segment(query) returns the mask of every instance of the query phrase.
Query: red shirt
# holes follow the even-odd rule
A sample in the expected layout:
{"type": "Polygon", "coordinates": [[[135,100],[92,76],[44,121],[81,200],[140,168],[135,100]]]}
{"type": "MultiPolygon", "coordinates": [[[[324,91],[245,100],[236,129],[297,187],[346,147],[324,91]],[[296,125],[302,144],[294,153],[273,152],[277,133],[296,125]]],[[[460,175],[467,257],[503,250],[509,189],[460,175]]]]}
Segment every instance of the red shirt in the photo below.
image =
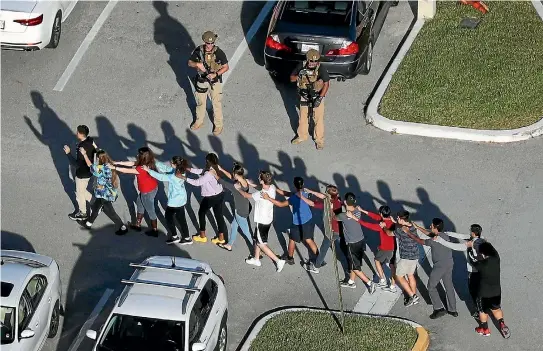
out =
{"type": "MultiPolygon", "coordinates": [[[[334,212],[338,210],[341,210],[342,206],[342,203],[340,198],[339,197],[333,200],[332,201],[332,209],[334,212]]],[[[339,233],[339,223],[336,218],[334,213],[330,215],[332,215],[332,231],[336,233],[339,233]]],[[[324,210],[324,201],[320,200],[318,201],[314,201],[314,208],[320,209],[324,210]]]]}
{"type": "Polygon", "coordinates": [[[146,193],[150,192],[154,190],[158,187],[158,180],[157,180],[149,175],[149,173],[144,170],[141,166],[137,166],[136,169],[137,170],[139,174],[136,175],[138,187],[138,190],[142,193],[146,193]]]}
{"type": "MultiPolygon", "coordinates": [[[[362,220],[359,220],[359,223],[364,227],[374,231],[378,232],[380,236],[380,244],[378,249],[384,251],[390,251],[394,250],[394,243],[395,237],[387,235],[385,231],[382,229],[378,223],[372,223],[366,222],[362,220]]],[[[383,221],[388,229],[392,228],[394,224],[390,219],[383,219],[379,214],[368,212],[367,215],[374,220],[379,221],[383,221]]]]}

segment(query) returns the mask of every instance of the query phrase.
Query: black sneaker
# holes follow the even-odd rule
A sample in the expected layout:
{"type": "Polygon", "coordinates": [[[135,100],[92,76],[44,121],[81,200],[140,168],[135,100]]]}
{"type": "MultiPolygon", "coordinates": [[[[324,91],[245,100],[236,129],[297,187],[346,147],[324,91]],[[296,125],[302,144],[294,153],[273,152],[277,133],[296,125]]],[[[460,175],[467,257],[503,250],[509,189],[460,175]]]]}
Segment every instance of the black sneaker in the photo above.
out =
{"type": "Polygon", "coordinates": [[[348,279],[346,279],[340,282],[341,287],[349,288],[354,289],[356,288],[356,282],[350,283],[348,279]]]}
{"type": "Polygon", "coordinates": [[[151,229],[147,231],[146,230],[145,235],[152,237],[158,237],[159,235],[159,234],[158,230],[155,230],[151,229]]]}
{"type": "Polygon", "coordinates": [[[193,240],[190,238],[181,238],[179,242],[181,246],[182,245],[191,245],[193,244],[193,240]]]}
{"type": "Polygon", "coordinates": [[[447,311],[448,314],[454,317],[458,317],[459,313],[458,315],[458,312],[455,312],[447,311]]]}
{"type": "Polygon", "coordinates": [[[91,226],[89,226],[86,224],[86,220],[77,220],[77,222],[79,225],[85,229],[91,229],[91,226]]]}
{"type": "Polygon", "coordinates": [[[180,240],[179,236],[175,236],[171,238],[166,241],[166,244],[170,244],[179,243],[181,239],[180,240]]]}
{"type": "Polygon", "coordinates": [[[80,220],[84,220],[88,218],[89,217],[85,214],[79,211],[77,212],[75,212],[68,215],[68,217],[72,220],[76,221],[80,220]]]}
{"type": "Polygon", "coordinates": [[[286,261],[289,265],[293,265],[295,264],[293,256],[292,258],[289,258],[287,254],[285,254],[281,256],[280,259],[286,261]]]}
{"type": "Polygon", "coordinates": [[[432,314],[428,317],[431,319],[436,319],[441,317],[447,314],[445,310],[444,309],[440,309],[438,310],[434,310],[432,314]]]}
{"type": "Polygon", "coordinates": [[[123,227],[119,228],[115,233],[117,235],[126,235],[124,234],[128,233],[128,227],[123,225],[123,227]],[[124,230],[123,228],[124,227],[124,230]]]}

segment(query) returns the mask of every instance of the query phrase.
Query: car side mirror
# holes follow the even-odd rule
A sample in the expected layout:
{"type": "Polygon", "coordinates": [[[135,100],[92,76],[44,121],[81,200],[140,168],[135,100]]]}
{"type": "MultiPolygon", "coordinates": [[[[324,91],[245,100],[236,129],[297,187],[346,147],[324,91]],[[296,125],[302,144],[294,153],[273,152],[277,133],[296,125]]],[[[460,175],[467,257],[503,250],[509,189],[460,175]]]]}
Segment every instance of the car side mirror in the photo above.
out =
{"type": "Polygon", "coordinates": [[[97,332],[93,330],[87,330],[86,332],[86,336],[91,339],[94,340],[96,340],[97,336],[97,332]]]}
{"type": "Polygon", "coordinates": [[[26,329],[22,331],[20,335],[21,339],[25,339],[33,337],[35,334],[36,333],[32,330],[30,329],[26,329]]]}
{"type": "Polygon", "coordinates": [[[206,349],[206,345],[203,343],[194,343],[192,347],[192,351],[204,351],[206,349]]]}

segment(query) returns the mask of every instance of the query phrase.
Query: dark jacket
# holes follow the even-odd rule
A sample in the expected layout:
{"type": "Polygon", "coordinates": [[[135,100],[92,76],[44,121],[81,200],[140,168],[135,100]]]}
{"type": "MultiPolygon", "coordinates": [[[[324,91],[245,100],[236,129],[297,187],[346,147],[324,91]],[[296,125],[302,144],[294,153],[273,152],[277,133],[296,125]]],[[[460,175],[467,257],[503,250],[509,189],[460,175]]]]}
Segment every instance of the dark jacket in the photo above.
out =
{"type": "Polygon", "coordinates": [[[71,164],[76,167],[76,178],[89,178],[93,175],[86,163],[84,158],[79,149],[84,148],[86,152],[89,159],[93,162],[96,153],[96,149],[94,146],[94,139],[91,137],[87,137],[86,139],[78,143],[76,147],[76,158],[73,157],[72,153],[68,153],[67,155],[70,160],[71,164]]]}

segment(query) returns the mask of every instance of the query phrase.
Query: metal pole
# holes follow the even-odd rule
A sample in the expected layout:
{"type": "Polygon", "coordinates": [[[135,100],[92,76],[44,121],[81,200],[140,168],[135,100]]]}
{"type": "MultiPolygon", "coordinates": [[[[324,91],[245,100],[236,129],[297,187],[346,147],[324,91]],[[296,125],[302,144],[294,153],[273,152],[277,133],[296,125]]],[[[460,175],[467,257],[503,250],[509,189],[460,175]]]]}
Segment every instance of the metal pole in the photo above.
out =
{"type": "Polygon", "coordinates": [[[342,334],[345,334],[345,318],[341,287],[337,261],[337,257],[335,243],[333,240],[332,221],[333,205],[332,207],[330,195],[326,194],[323,219],[324,219],[325,234],[329,239],[331,243],[332,253],[333,251],[334,270],[336,277],[336,281],[338,292],[338,297],[341,314],[341,320],[340,327],[342,334]]]}

